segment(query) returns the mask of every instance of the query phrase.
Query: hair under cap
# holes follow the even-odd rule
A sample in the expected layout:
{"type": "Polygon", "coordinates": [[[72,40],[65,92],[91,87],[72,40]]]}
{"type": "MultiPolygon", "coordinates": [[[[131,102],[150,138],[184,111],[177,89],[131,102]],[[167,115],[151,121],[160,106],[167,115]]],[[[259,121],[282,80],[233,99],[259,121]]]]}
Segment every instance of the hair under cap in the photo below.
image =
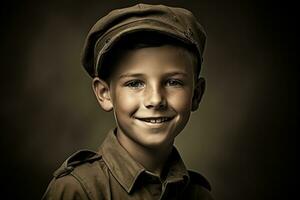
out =
{"type": "Polygon", "coordinates": [[[171,37],[189,45],[196,47],[197,51],[198,60],[202,62],[206,38],[206,35],[204,29],[191,12],[186,9],[161,5],[137,4],[135,6],[114,10],[96,22],[87,35],[83,49],[81,60],[83,66],[91,77],[98,76],[98,72],[101,67],[101,62],[107,51],[120,39],[131,33],[147,31],[152,31],[171,37]]]}

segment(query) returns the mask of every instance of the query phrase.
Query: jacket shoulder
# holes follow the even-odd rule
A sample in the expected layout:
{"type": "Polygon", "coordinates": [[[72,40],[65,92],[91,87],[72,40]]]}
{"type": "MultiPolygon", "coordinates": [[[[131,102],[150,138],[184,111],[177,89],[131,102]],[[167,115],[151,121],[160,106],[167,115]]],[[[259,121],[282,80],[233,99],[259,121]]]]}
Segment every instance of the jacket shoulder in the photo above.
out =
{"type": "Polygon", "coordinates": [[[69,174],[77,167],[86,163],[91,163],[97,160],[101,159],[101,155],[100,155],[96,152],[90,150],[84,149],[76,152],[66,159],[62,165],[53,173],[53,175],[55,178],[59,178],[65,176],[69,174]]]}
{"type": "Polygon", "coordinates": [[[90,199],[104,199],[104,197],[108,195],[105,189],[108,181],[106,171],[101,161],[102,156],[98,153],[93,151],[87,150],[79,150],[66,159],[62,165],[53,173],[54,177],[50,183],[44,195],[43,199],[73,199],[83,199],[81,200],[90,199]]]}
{"type": "Polygon", "coordinates": [[[205,188],[209,191],[211,191],[211,186],[209,182],[204,176],[197,172],[190,170],[188,170],[188,171],[190,178],[191,182],[195,184],[198,184],[205,188]]]}
{"type": "Polygon", "coordinates": [[[42,198],[42,200],[52,200],[57,199],[72,200],[76,199],[87,200],[89,199],[88,195],[86,191],[82,186],[81,184],[75,177],[71,176],[65,176],[62,178],[56,179],[52,179],[45,192],[42,198]]]}

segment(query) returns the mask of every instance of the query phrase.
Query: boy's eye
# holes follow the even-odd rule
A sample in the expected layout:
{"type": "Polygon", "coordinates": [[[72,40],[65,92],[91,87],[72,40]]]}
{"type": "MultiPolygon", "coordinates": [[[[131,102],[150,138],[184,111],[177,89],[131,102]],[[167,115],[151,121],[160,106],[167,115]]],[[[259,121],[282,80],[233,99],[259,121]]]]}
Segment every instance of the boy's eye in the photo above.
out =
{"type": "Polygon", "coordinates": [[[169,86],[182,86],[183,85],[182,81],[175,79],[170,79],[166,81],[166,85],[169,86]]]}
{"type": "Polygon", "coordinates": [[[124,85],[127,87],[134,88],[134,89],[143,88],[144,87],[144,83],[142,81],[138,80],[133,80],[128,82],[124,85]]]}

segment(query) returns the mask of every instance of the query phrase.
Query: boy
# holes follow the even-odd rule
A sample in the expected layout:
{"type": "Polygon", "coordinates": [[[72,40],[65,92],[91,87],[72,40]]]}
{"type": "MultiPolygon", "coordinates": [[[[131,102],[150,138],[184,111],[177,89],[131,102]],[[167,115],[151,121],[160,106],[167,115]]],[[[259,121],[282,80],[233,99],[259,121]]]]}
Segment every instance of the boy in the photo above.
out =
{"type": "Polygon", "coordinates": [[[157,5],[138,4],[132,7],[112,11],[96,23],[90,31],[87,37],[82,59],[83,65],[93,80],[93,89],[96,97],[102,109],[106,111],[113,111],[116,122],[116,128],[109,132],[98,152],[83,150],[77,152],[67,159],[64,163],[56,172],[43,198],[48,199],[211,199],[209,183],[198,173],[186,170],[185,166],[173,144],[176,136],[183,130],[189,119],[191,111],[197,110],[205,87],[204,79],[199,76],[206,36],[201,26],[190,12],[184,9],[157,5]]]}

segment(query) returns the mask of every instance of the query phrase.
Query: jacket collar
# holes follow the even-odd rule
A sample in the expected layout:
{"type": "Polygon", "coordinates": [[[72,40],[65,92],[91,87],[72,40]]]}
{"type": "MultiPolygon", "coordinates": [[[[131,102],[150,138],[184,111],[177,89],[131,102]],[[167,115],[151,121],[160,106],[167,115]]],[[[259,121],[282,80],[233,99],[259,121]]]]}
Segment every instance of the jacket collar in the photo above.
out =
{"type": "MultiPolygon", "coordinates": [[[[141,164],[134,160],[126,150],[119,143],[115,134],[116,129],[110,131],[101,146],[99,152],[102,156],[104,161],[108,167],[112,174],[127,192],[130,193],[132,190],[136,181],[146,170],[141,164]]],[[[185,185],[190,180],[189,175],[183,162],[178,152],[174,146],[172,153],[169,158],[164,170],[165,171],[166,177],[164,182],[169,183],[181,181],[185,181],[185,185]]]]}

